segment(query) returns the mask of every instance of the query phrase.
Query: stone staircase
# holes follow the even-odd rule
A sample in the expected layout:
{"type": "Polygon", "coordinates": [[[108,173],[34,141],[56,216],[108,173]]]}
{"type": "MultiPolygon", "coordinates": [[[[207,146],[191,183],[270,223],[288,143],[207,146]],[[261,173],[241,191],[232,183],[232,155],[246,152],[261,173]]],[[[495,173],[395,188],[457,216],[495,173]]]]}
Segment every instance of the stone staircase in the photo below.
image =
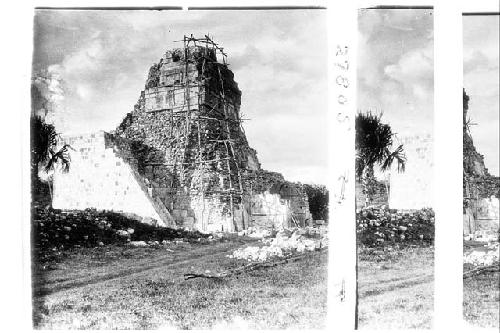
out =
{"type": "Polygon", "coordinates": [[[152,183],[148,179],[144,177],[133,167],[131,167],[134,177],[137,181],[141,189],[149,200],[153,206],[156,212],[160,217],[165,225],[165,226],[170,227],[176,227],[175,221],[167,208],[158,196],[153,195],[152,187],[148,187],[147,183],[152,183]]]}
{"type": "Polygon", "coordinates": [[[153,188],[148,186],[147,184],[153,184],[150,180],[139,173],[137,166],[137,161],[135,157],[131,156],[129,151],[128,140],[114,135],[109,135],[109,139],[113,142],[112,148],[114,153],[121,158],[129,165],[135,180],[136,180],[142,191],[145,195],[162,221],[164,226],[171,227],[176,227],[175,221],[167,208],[158,196],[153,195],[153,188]],[[121,151],[120,143],[126,147],[125,151],[121,151]]]}

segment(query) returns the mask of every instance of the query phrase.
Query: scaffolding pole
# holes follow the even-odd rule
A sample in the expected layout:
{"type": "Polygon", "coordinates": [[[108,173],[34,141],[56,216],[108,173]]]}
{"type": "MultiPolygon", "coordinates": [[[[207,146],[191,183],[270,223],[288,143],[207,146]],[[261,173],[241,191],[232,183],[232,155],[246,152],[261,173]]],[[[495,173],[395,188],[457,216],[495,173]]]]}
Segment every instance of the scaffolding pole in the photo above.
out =
{"type": "MultiPolygon", "coordinates": [[[[207,35],[202,38],[189,37],[185,35],[182,41],[177,42],[183,42],[184,62],[184,74],[180,85],[185,91],[182,105],[171,109],[160,110],[169,111],[170,121],[170,137],[176,141],[176,146],[180,148],[174,151],[174,159],[173,164],[162,164],[164,165],[173,166],[173,174],[179,173],[179,185],[186,185],[187,170],[192,166],[197,164],[200,168],[201,188],[201,198],[203,202],[203,210],[201,216],[202,229],[206,228],[204,219],[205,209],[205,195],[212,194],[229,198],[231,220],[236,231],[238,227],[235,220],[234,204],[235,196],[242,198],[244,194],[241,173],[236,157],[234,142],[231,134],[232,126],[236,126],[243,131],[241,117],[231,118],[228,113],[228,101],[225,94],[224,80],[220,67],[227,66],[225,51],[207,35]],[[205,164],[225,162],[228,176],[228,187],[222,182],[220,191],[205,188],[205,164]],[[202,66],[201,71],[202,83],[190,83],[189,75],[190,67],[190,44],[196,46],[201,43],[206,49],[202,53],[202,66]],[[220,82],[220,89],[218,93],[208,89],[206,65],[214,63],[217,70],[218,78],[220,82]],[[209,142],[214,142],[216,147],[225,148],[225,152],[213,159],[204,159],[202,145],[209,142]],[[213,131],[218,137],[206,137],[201,133],[203,128],[208,127],[201,121],[220,121],[220,126],[213,131]],[[193,96],[198,98],[196,125],[191,128],[192,117],[191,94],[191,87],[198,87],[198,92],[193,96]],[[197,141],[197,157],[193,155],[194,151],[188,152],[190,137],[197,141]],[[210,104],[204,98],[209,95],[217,102],[210,104]],[[237,176],[237,184],[233,184],[233,170],[237,176]],[[216,61],[218,55],[222,56],[222,64],[216,61]],[[174,121],[179,123],[174,127],[174,121]],[[182,129],[183,121],[186,126],[182,129]],[[197,133],[190,133],[195,129],[197,133]]],[[[175,175],[172,179],[171,188],[174,189],[175,175]]],[[[177,85],[172,88],[177,89],[177,85]]],[[[243,220],[243,228],[245,224],[243,220]]]]}
{"type": "MultiPolygon", "coordinates": [[[[205,192],[204,177],[205,179],[204,172],[204,166],[201,145],[200,121],[199,117],[197,123],[198,146],[198,150],[199,162],[201,166],[201,186],[202,208],[201,218],[202,230],[206,230],[205,219],[204,220],[205,210],[205,192]]],[[[205,59],[206,58],[203,58],[202,67],[202,75],[204,75],[205,59]]],[[[198,105],[200,105],[200,101],[201,97],[201,96],[198,90],[198,105]]],[[[200,107],[201,106],[197,107],[201,109],[202,108],[200,107]]],[[[196,41],[195,44],[196,46],[196,41]]]]}

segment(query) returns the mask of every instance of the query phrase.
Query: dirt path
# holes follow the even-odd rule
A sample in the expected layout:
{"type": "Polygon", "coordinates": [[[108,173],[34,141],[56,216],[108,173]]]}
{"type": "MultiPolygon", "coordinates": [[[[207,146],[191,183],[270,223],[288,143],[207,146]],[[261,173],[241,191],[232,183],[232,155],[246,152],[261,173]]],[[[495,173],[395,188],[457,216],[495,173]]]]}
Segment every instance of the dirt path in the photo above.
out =
{"type": "Polygon", "coordinates": [[[433,284],[434,280],[433,263],[433,251],[430,247],[389,252],[384,257],[372,256],[364,256],[359,262],[358,280],[359,284],[359,326],[363,329],[423,329],[432,327],[433,299],[433,284]]]}
{"type": "Polygon", "coordinates": [[[202,259],[205,263],[232,253],[237,248],[257,241],[254,240],[235,241],[215,243],[207,245],[190,246],[189,244],[176,247],[175,250],[162,248],[147,249],[141,248],[133,248],[125,249],[125,253],[133,259],[118,257],[123,256],[124,250],[119,248],[110,248],[107,253],[104,249],[95,249],[96,253],[90,253],[90,257],[84,258],[85,254],[77,253],[62,261],[54,270],[46,271],[39,269],[35,270],[33,291],[35,296],[43,296],[82,287],[86,287],[119,279],[133,279],[143,275],[151,274],[155,271],[167,271],[174,268],[178,270],[181,266],[188,267],[192,264],[197,263],[202,259]],[[96,268],[96,257],[102,257],[103,261],[96,268]]]}
{"type": "Polygon", "coordinates": [[[416,276],[412,274],[410,276],[402,277],[387,281],[382,280],[377,283],[364,286],[362,290],[359,295],[361,298],[366,297],[380,295],[385,293],[413,287],[417,285],[428,284],[433,282],[434,278],[433,273],[428,273],[424,274],[420,274],[416,276]]]}
{"type": "Polygon", "coordinates": [[[36,292],[33,298],[33,324],[36,329],[155,329],[166,327],[201,329],[221,325],[248,325],[255,328],[323,328],[326,319],[327,254],[323,252],[309,252],[303,259],[222,279],[184,279],[185,273],[215,273],[246,264],[226,257],[237,248],[255,244],[256,240],[237,240],[205,244],[182,244],[168,249],[164,247],[132,248],[124,246],[111,246],[89,249],[79,249],[68,252],[50,269],[37,270],[34,288],[36,292]]]}

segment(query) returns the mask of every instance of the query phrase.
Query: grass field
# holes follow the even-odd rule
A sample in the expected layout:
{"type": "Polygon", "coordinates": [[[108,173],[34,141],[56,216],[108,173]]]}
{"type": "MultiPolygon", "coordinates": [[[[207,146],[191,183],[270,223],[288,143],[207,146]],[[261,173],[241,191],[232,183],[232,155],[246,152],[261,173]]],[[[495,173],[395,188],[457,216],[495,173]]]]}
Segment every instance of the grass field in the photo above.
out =
{"type": "Polygon", "coordinates": [[[479,275],[470,278],[464,279],[464,316],[467,321],[474,326],[488,328],[498,328],[500,319],[500,274],[498,271],[479,275]]]}
{"type": "Polygon", "coordinates": [[[417,247],[413,246],[387,250],[360,248],[358,260],[359,322],[359,329],[423,329],[432,328],[433,316],[433,296],[434,290],[433,286],[434,276],[433,270],[434,262],[434,252],[433,247],[417,247]]]}
{"type": "MultiPolygon", "coordinates": [[[[465,320],[473,326],[485,328],[498,328],[500,320],[500,271],[496,271],[482,272],[479,274],[465,278],[463,282],[464,286],[463,303],[463,312],[465,320]]],[[[474,249],[480,250],[484,250],[484,242],[465,241],[464,244],[464,253],[474,249]]],[[[479,268],[469,264],[464,264],[464,272],[479,268]]]]}
{"type": "Polygon", "coordinates": [[[292,328],[324,328],[326,316],[327,252],[313,252],[298,261],[221,279],[209,279],[199,278],[185,281],[182,274],[209,271],[213,273],[242,264],[225,257],[234,250],[255,240],[236,238],[228,241],[205,244],[183,243],[166,247],[133,248],[126,246],[108,246],[93,248],[81,248],[68,251],[55,262],[33,265],[34,327],[42,329],[155,329],[165,327],[188,329],[215,328],[267,328],[271,329],[292,328]]]}

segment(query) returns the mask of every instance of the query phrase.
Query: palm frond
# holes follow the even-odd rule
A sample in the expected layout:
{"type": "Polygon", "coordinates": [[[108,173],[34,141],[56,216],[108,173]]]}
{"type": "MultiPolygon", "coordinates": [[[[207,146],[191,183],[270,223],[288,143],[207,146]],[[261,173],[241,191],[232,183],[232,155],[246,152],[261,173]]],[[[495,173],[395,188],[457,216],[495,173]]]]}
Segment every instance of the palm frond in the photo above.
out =
{"type": "Polygon", "coordinates": [[[70,167],[71,160],[70,155],[68,149],[70,149],[74,150],[69,144],[65,144],[56,152],[54,152],[51,148],[50,151],[51,158],[48,160],[45,168],[46,172],[47,172],[54,168],[57,163],[60,163],[62,167],[62,171],[64,172],[68,172],[70,167]]]}
{"type": "Polygon", "coordinates": [[[377,115],[370,112],[365,113],[359,112],[356,117],[355,121],[356,129],[356,139],[355,143],[356,155],[356,174],[359,178],[362,175],[365,168],[372,168],[376,165],[380,165],[383,171],[388,170],[395,161],[398,165],[398,171],[403,172],[405,168],[406,158],[402,145],[398,146],[392,153],[390,150],[393,145],[393,139],[395,136],[389,124],[384,124],[381,120],[382,114],[377,115]]]}
{"type": "Polygon", "coordinates": [[[388,148],[386,151],[387,156],[383,163],[381,167],[382,171],[385,171],[389,169],[396,160],[397,164],[397,171],[400,172],[404,172],[406,163],[406,156],[403,149],[403,145],[399,145],[392,153],[388,148]]]}
{"type": "Polygon", "coordinates": [[[51,156],[50,151],[57,143],[57,134],[55,128],[52,124],[48,124],[43,121],[43,119],[37,116],[33,116],[31,119],[31,148],[33,163],[36,165],[41,162],[46,162],[51,156]]]}

